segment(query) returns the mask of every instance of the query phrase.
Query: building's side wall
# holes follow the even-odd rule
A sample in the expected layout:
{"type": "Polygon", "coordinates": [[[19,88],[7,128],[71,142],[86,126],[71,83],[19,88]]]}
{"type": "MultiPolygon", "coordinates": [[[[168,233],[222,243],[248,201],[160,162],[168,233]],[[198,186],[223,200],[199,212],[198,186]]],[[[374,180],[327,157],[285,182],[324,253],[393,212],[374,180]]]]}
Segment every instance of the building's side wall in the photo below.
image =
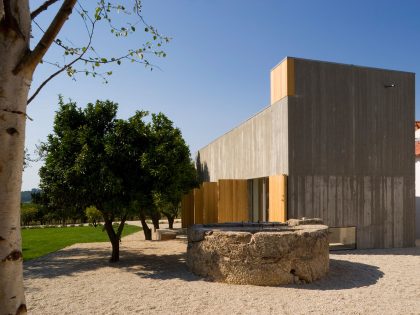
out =
{"type": "Polygon", "coordinates": [[[414,119],[414,74],[295,59],[295,88],[296,96],[289,97],[288,119],[289,141],[288,217],[322,217],[330,227],[357,226],[357,244],[359,248],[413,246],[415,230],[414,175],[414,137],[412,127],[414,119]],[[392,88],[385,88],[384,84],[397,84],[392,88]]]}
{"type": "Polygon", "coordinates": [[[220,179],[246,179],[255,178],[279,174],[287,174],[288,170],[288,164],[287,97],[284,98],[211,143],[199,151],[197,155],[197,167],[201,174],[202,179],[206,181],[216,181],[220,179]]]}

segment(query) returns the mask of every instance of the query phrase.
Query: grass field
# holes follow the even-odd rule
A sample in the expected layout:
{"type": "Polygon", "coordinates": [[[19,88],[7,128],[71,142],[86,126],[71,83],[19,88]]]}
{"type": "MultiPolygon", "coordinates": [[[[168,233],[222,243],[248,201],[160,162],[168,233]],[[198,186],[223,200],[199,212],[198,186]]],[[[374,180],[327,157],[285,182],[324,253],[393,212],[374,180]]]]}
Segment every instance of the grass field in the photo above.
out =
{"type": "MultiPolygon", "coordinates": [[[[58,250],[76,243],[105,242],[109,241],[106,231],[102,231],[102,227],[93,227],[85,226],[83,227],[49,228],[25,229],[22,230],[22,235],[23,245],[22,243],[24,261],[30,260],[58,250]]],[[[125,236],[141,230],[140,227],[129,225],[124,225],[123,236],[125,236]]]]}

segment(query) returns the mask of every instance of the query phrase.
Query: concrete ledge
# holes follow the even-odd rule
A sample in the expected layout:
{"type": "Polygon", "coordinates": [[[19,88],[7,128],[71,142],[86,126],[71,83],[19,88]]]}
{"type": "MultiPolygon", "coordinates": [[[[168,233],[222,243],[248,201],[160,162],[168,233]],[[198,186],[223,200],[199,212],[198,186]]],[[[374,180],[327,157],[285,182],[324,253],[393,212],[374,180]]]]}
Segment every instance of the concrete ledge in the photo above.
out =
{"type": "Polygon", "coordinates": [[[160,241],[169,240],[175,239],[177,235],[177,232],[173,230],[169,229],[157,229],[156,232],[156,240],[160,241]]]}

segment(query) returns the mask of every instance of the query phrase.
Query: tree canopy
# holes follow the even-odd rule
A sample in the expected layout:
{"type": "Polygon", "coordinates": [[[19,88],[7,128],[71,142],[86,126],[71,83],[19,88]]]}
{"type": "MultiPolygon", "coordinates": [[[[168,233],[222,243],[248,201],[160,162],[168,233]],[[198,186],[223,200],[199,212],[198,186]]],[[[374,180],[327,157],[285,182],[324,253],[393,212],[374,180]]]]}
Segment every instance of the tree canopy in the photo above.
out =
{"type": "Polygon", "coordinates": [[[119,261],[119,240],[127,215],[138,212],[143,221],[148,214],[154,221],[160,214],[160,210],[172,220],[176,215],[182,195],[196,184],[196,177],[189,150],[179,129],[174,127],[172,122],[162,113],[152,115],[151,122],[146,122],[147,112],[139,111],[127,120],[116,119],[118,105],[110,101],[98,101],[94,104],[88,104],[84,109],[78,108],[75,102],[64,103],[61,97],[54,123],[54,132],[40,148],[46,164],[40,169],[41,188],[51,205],[57,209],[84,209],[89,206],[95,206],[101,213],[105,222],[105,227],[113,247],[111,261],[119,261]],[[119,229],[115,231],[112,225],[116,218],[120,219],[119,229]]]}

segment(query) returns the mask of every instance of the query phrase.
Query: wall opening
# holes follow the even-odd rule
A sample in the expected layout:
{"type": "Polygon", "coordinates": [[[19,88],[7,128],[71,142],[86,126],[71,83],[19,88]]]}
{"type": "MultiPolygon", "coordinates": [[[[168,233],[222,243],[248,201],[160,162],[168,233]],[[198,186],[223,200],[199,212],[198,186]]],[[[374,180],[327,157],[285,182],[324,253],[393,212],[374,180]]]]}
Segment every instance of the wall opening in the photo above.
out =
{"type": "Polygon", "coordinates": [[[329,242],[330,250],[356,249],[356,227],[329,227],[329,242]]]}

